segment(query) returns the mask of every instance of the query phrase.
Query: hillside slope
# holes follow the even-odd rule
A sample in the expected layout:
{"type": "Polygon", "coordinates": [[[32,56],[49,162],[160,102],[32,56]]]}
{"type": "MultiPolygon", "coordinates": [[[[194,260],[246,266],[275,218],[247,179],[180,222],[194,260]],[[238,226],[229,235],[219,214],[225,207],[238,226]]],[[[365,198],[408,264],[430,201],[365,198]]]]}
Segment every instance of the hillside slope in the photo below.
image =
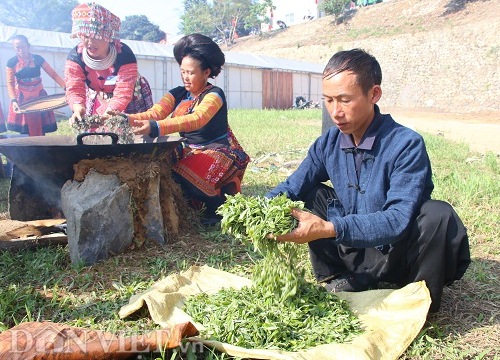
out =
{"type": "Polygon", "coordinates": [[[472,114],[492,112],[500,114],[500,16],[500,0],[390,0],[386,2],[357,9],[339,24],[330,16],[311,21],[268,33],[240,38],[228,51],[256,54],[312,62],[324,65],[335,52],[345,49],[362,48],[373,54],[382,65],[384,94],[380,105],[416,110],[472,114]]]}
{"type": "Polygon", "coordinates": [[[496,33],[500,34],[500,0],[391,0],[383,3],[356,9],[353,13],[346,16],[342,23],[336,24],[334,16],[327,16],[322,18],[291,26],[283,30],[278,30],[260,35],[253,35],[240,38],[229,48],[223,50],[247,53],[253,53],[257,54],[325,64],[333,52],[338,51],[336,44],[356,40],[380,38],[385,38],[396,35],[413,34],[466,25],[472,27],[485,21],[496,29],[496,33]]]}

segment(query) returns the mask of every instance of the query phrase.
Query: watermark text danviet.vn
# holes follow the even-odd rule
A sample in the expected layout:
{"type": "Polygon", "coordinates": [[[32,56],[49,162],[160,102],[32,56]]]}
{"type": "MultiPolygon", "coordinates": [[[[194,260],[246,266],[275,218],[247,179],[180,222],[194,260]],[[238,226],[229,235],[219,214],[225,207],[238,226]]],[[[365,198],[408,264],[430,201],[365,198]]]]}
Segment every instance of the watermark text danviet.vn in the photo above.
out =
{"type": "MultiPolygon", "coordinates": [[[[33,353],[102,353],[142,353],[162,351],[170,338],[172,332],[168,329],[155,331],[145,334],[132,334],[124,332],[113,334],[107,332],[87,330],[75,328],[66,328],[60,329],[48,327],[37,333],[22,329],[11,329],[9,332],[11,336],[10,347],[10,352],[19,354],[28,352],[33,353]]],[[[203,352],[203,343],[181,343],[179,346],[181,352],[186,352],[189,347],[197,352],[203,352]]]]}

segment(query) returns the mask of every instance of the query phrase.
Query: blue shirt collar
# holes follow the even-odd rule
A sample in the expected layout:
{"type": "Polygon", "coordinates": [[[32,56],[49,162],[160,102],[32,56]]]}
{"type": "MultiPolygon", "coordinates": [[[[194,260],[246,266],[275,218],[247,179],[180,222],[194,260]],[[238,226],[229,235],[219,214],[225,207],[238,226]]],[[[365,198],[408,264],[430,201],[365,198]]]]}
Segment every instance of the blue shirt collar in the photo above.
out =
{"type": "Polygon", "coordinates": [[[365,132],[358,146],[355,145],[351,135],[342,133],[340,135],[340,147],[343,149],[351,148],[355,148],[365,150],[371,150],[378,134],[382,123],[382,117],[378,105],[374,105],[375,111],[374,118],[365,132]]]}

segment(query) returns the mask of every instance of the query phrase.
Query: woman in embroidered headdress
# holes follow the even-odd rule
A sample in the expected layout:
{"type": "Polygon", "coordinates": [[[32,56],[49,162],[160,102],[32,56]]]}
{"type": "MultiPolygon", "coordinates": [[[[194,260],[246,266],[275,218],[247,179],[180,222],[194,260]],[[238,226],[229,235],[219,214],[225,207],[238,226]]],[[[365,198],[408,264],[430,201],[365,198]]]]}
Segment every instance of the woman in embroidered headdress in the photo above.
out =
{"type": "Polygon", "coordinates": [[[175,87],[165,94],[159,102],[146,112],[128,115],[136,134],[148,134],[153,137],[179,132],[181,136],[186,138],[185,142],[177,151],[173,166],[174,176],[192,205],[201,203],[205,205],[204,223],[216,222],[218,218],[214,211],[225,201],[225,193],[234,193],[240,186],[229,188],[242,180],[249,158],[233,135],[228,123],[228,112],[226,98],[222,89],[209,83],[207,79],[217,77],[225,61],[224,54],[216,43],[206,36],[199,34],[192,34],[183,37],[175,44],[173,52],[176,60],[180,66],[180,71],[184,86],[175,87]]]}
{"type": "Polygon", "coordinates": [[[30,44],[27,38],[23,35],[16,35],[12,37],[12,43],[17,55],[8,60],[6,72],[7,76],[7,89],[11,101],[7,123],[7,129],[31,136],[41,136],[49,132],[53,132],[57,130],[57,126],[55,117],[53,111],[48,111],[26,114],[17,113],[20,105],[28,101],[47,95],[43,87],[41,75],[41,68],[55,81],[63,88],[66,86],[64,81],[45,60],[42,56],[30,53],[30,44]]]}
{"type": "Polygon", "coordinates": [[[101,5],[94,3],[83,3],[74,8],[72,12],[72,30],[71,37],[80,39],[80,44],[73,48],[68,56],[65,67],[66,93],[66,100],[73,112],[70,121],[82,120],[82,116],[95,114],[102,115],[109,111],[113,111],[133,113],[146,110],[153,105],[151,90],[145,78],[139,75],[136,57],[130,48],[120,41],[119,34],[121,22],[119,18],[101,5]]]}

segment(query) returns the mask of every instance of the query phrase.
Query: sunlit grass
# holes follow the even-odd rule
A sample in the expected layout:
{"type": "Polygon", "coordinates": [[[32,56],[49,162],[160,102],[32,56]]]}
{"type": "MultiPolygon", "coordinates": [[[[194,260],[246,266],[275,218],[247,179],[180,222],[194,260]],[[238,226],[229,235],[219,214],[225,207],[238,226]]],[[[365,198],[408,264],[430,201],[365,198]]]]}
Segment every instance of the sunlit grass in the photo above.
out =
{"type": "MultiPolygon", "coordinates": [[[[119,319],[117,313],[131,296],[147,289],[156,281],[174,272],[184,270],[194,264],[205,264],[239,274],[248,274],[252,266],[252,255],[246,247],[229,237],[221,235],[217,228],[200,233],[200,239],[184,238],[162,250],[153,246],[117,256],[90,267],[71,265],[67,248],[43,248],[15,253],[0,252],[0,331],[30,320],[48,320],[72,325],[111,331],[150,331],[157,328],[146,312],[132,319],[119,319]]],[[[469,231],[473,263],[466,274],[463,289],[457,292],[460,298],[472,305],[478,302],[499,303],[499,278],[500,180],[499,159],[494,155],[472,153],[466,145],[449,142],[441,137],[424,134],[424,138],[432,161],[435,186],[434,198],[448,201],[454,206],[469,231]]],[[[287,177],[306,155],[310,145],[321,133],[321,110],[289,110],[283,111],[229,110],[230,124],[237,138],[252,158],[242,184],[244,193],[250,195],[262,195],[287,177]]],[[[460,340],[470,332],[479,332],[484,338],[498,330],[491,330],[497,320],[486,307],[480,311],[481,315],[472,310],[464,322],[473,328],[457,329],[460,323],[448,318],[433,318],[426,324],[421,333],[404,354],[403,359],[481,359],[481,353],[492,354],[489,348],[460,340]]],[[[0,185],[0,208],[7,210],[8,180],[1,180],[0,185]]],[[[70,135],[68,124],[63,121],[59,123],[59,134],[70,135]]],[[[204,358],[223,358],[222,355],[207,351],[204,358]]],[[[161,357],[170,359],[176,353],[170,352],[161,357]]],[[[306,256],[301,266],[309,266],[306,256]]]]}

